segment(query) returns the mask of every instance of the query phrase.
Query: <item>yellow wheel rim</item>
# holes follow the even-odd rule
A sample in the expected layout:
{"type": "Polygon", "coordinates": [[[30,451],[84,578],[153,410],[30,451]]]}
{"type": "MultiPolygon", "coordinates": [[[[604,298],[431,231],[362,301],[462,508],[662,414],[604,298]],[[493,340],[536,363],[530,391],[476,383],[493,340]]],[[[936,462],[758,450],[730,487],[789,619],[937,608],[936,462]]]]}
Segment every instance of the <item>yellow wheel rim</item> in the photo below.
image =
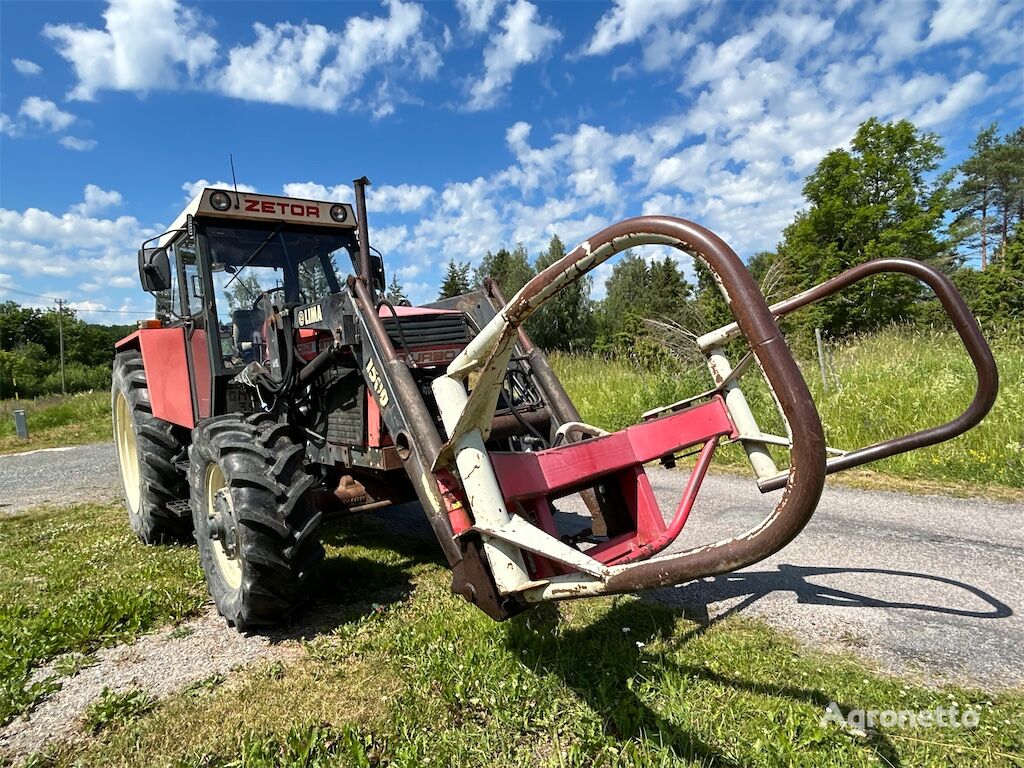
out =
{"type": "Polygon", "coordinates": [[[242,574],[241,562],[237,551],[229,554],[225,539],[229,528],[233,528],[234,519],[223,519],[217,524],[218,518],[223,516],[224,512],[216,508],[217,493],[226,487],[223,473],[217,464],[212,463],[207,466],[205,487],[207,504],[207,514],[212,528],[221,532],[220,538],[212,540],[212,547],[217,568],[225,582],[232,589],[237,589],[241,586],[242,574]]]}
{"type": "Polygon", "coordinates": [[[131,513],[139,514],[141,495],[141,488],[138,453],[135,434],[132,426],[131,409],[123,392],[118,392],[114,410],[115,436],[120,470],[128,506],[131,513]]]}

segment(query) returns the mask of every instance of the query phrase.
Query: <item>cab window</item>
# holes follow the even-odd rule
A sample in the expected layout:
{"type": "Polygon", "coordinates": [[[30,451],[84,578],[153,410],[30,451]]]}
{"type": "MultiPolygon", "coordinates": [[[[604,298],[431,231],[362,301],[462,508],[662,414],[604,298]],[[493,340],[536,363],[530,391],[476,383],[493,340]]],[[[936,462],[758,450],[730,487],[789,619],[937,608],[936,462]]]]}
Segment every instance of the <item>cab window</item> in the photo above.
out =
{"type": "Polygon", "coordinates": [[[190,316],[200,315],[203,310],[203,298],[201,294],[202,289],[198,275],[198,269],[195,244],[193,239],[185,237],[178,240],[174,246],[175,258],[181,265],[184,282],[182,293],[187,299],[187,309],[190,316]]]}

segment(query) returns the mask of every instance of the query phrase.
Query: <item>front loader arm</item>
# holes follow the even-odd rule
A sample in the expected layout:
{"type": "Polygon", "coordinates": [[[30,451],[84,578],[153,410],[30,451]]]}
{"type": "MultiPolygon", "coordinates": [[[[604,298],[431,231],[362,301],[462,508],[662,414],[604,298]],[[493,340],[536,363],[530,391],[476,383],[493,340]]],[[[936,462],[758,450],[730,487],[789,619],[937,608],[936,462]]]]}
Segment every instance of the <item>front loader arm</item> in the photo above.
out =
{"type": "Polygon", "coordinates": [[[444,431],[437,429],[404,362],[399,359],[374,310],[372,297],[362,279],[350,282],[352,307],[360,327],[364,372],[454,572],[453,589],[496,618],[505,618],[530,603],[654,588],[733,571],[767,558],[790,542],[810,520],[829,472],[953,437],[978,423],[992,405],[997,385],[996,367],[979,329],[952,284],[929,266],[903,260],[890,260],[860,267],[771,308],[738,256],[715,233],[688,221],[664,215],[632,218],[604,229],[532,279],[493,316],[431,386],[444,431]],[[490,440],[505,375],[522,339],[521,326],[545,301],[624,249],[649,244],[673,247],[701,259],[713,275],[736,321],[697,339],[717,387],[694,398],[646,413],[642,423],[612,434],[580,424],[588,438],[536,451],[495,451],[490,440]],[[846,453],[828,447],[813,399],[779,328],[777,318],[869,275],[884,271],[909,273],[932,286],[968,349],[978,373],[978,392],[969,410],[949,424],[846,453]],[[684,526],[716,447],[723,441],[737,441],[744,447],[763,492],[783,488],[776,506],[758,525],[725,539],[679,552],[666,552],[684,526]],[[577,540],[564,538],[555,526],[551,501],[579,492],[585,496],[597,487],[614,490],[619,510],[635,528],[581,548],[577,540]],[[699,448],[699,455],[677,511],[666,524],[644,471],[644,464],[699,448]],[[755,364],[765,378],[785,425],[786,436],[768,435],[759,427],[738,382],[755,364]],[[733,367],[724,351],[728,341],[742,336],[751,351],[733,367]],[[789,467],[779,472],[768,449],[772,444],[789,449],[789,467]],[[826,461],[828,451],[841,457],[826,461]]]}
{"type": "Polygon", "coordinates": [[[929,266],[906,260],[884,260],[863,265],[771,308],[738,256],[715,233],[689,221],[662,215],[627,219],[600,232],[528,282],[432,384],[448,437],[433,464],[434,471],[450,470],[461,480],[473,520],[472,531],[480,535],[499,592],[530,602],[623,592],[674,584],[728,572],[756,563],[785,547],[807,524],[818,502],[826,474],[949,439],[976,425],[990,409],[997,390],[997,374],[992,355],[967,307],[949,280],[929,266]],[[701,259],[712,273],[736,321],[697,340],[718,387],[693,399],[645,414],[645,422],[618,433],[525,455],[490,453],[484,448],[506,369],[522,323],[549,298],[625,248],[653,244],[673,247],[701,259]],[[775,319],[879,272],[900,272],[919,278],[934,290],[966,347],[978,374],[978,388],[973,402],[961,416],[946,424],[849,452],[828,448],[813,399],[775,319]],[[681,532],[717,444],[725,438],[742,444],[763,490],[784,489],[774,509],[758,525],[735,536],[678,553],[661,554],[681,532]],[[634,485],[630,511],[637,523],[635,536],[622,536],[583,551],[561,540],[551,521],[549,501],[599,478],[634,485]],[[666,528],[643,470],[643,463],[703,445],[676,514],[666,528]],[[782,438],[761,431],[737,382],[753,363],[760,369],[774,397],[788,434],[782,438]],[[724,344],[742,336],[751,351],[733,368],[725,356],[724,344]],[[767,446],[782,445],[789,449],[789,468],[778,473],[767,446]],[[826,462],[827,451],[841,455],[826,462]]]}
{"type": "MultiPolygon", "coordinates": [[[[499,588],[504,592],[521,592],[528,601],[626,591],[675,583],[734,570],[766,558],[790,542],[810,519],[821,493],[825,474],[825,441],[821,423],[807,386],[756,283],[733,250],[711,231],[691,222],[670,217],[650,216],[626,220],[603,230],[528,282],[434,382],[434,392],[448,436],[433,469],[454,466],[462,480],[474,516],[483,532],[499,588]],[[499,481],[483,447],[517,328],[550,297],[623,249],[647,244],[668,245],[699,257],[713,273],[733,313],[740,333],[749,340],[754,356],[776,394],[784,419],[795,428],[787,486],[773,512],[759,525],[735,537],[673,555],[619,565],[594,564],[597,573],[575,573],[552,576],[540,584],[530,583],[519,550],[525,548],[522,526],[509,511],[500,492],[499,481]],[[469,394],[466,383],[470,374],[479,374],[469,394]]],[[[531,549],[542,547],[551,558],[567,557],[553,537],[538,531],[531,549]]]]}

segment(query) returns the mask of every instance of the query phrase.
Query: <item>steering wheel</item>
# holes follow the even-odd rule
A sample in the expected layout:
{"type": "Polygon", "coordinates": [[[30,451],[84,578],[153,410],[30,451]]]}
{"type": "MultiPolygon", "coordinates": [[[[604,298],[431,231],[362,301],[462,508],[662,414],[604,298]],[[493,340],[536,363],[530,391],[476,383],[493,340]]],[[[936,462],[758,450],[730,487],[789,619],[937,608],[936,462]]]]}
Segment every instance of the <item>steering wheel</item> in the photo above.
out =
{"type": "Polygon", "coordinates": [[[250,308],[254,311],[257,310],[258,306],[263,299],[273,293],[280,291],[284,291],[284,286],[277,286],[272,288],[262,291],[260,293],[254,300],[250,308]]]}
{"type": "MultiPolygon", "coordinates": [[[[264,297],[276,292],[285,290],[284,286],[278,286],[262,291],[254,300],[251,308],[255,310],[264,297]]],[[[300,290],[299,293],[299,299],[301,304],[308,304],[309,302],[304,292],[300,290]]]]}

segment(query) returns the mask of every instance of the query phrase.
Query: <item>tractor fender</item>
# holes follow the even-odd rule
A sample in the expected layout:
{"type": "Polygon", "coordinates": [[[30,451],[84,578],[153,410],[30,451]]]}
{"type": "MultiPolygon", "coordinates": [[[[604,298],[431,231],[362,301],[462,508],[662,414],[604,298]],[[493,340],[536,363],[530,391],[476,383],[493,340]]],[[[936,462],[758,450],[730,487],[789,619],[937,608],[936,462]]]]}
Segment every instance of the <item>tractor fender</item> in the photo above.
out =
{"type": "Polygon", "coordinates": [[[115,349],[119,352],[131,349],[138,349],[142,355],[145,375],[150,398],[153,416],[167,422],[191,429],[195,426],[186,352],[185,332],[183,327],[141,329],[115,343],[115,349]]]}

